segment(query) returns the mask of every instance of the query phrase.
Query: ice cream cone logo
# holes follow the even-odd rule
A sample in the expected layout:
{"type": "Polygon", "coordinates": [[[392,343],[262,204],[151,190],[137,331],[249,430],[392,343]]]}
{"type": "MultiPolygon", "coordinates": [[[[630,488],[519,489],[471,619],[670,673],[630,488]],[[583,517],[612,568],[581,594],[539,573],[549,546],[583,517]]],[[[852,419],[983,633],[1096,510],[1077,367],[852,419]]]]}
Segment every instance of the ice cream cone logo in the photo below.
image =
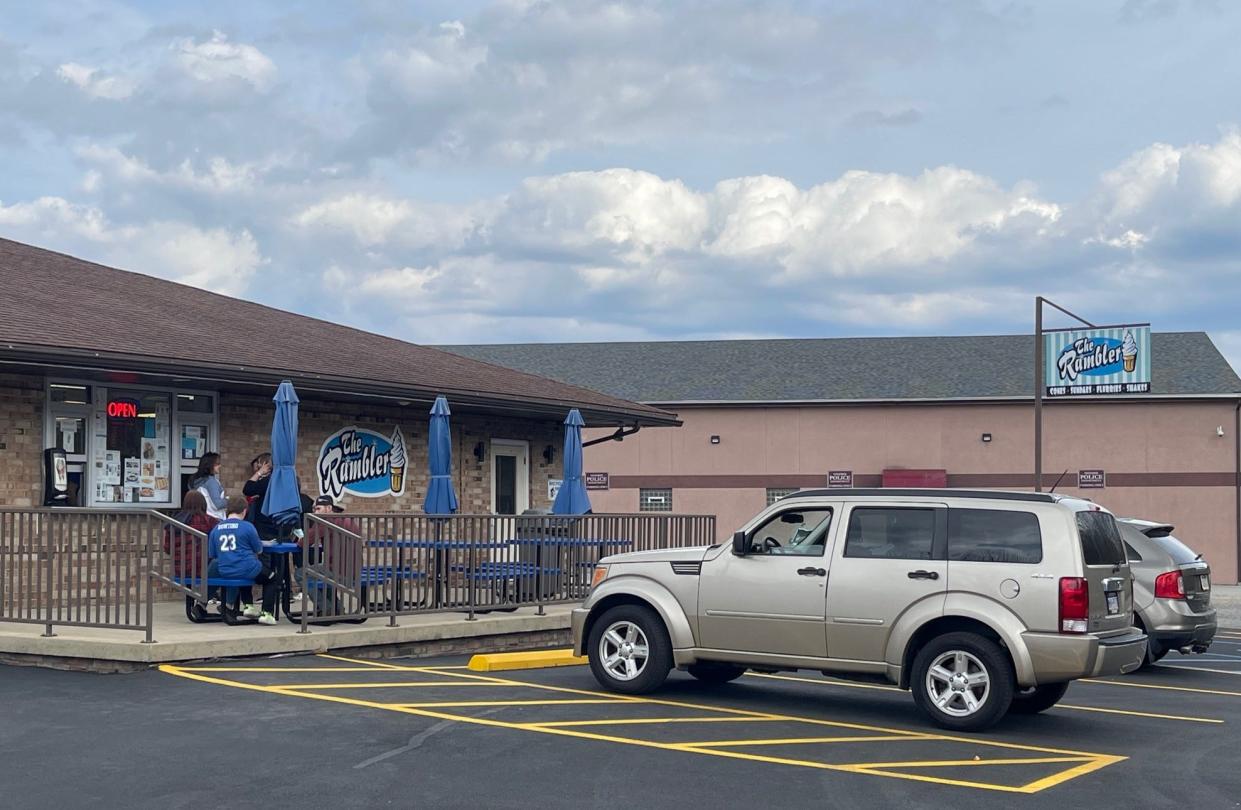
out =
{"type": "Polygon", "coordinates": [[[1135,371],[1138,352],[1137,342],[1130,331],[1126,330],[1122,344],[1122,352],[1123,368],[1126,373],[1131,373],[1135,371]]]}
{"type": "Polygon", "coordinates": [[[395,494],[401,494],[403,490],[403,482],[406,464],[405,445],[399,426],[396,426],[391,437],[391,446],[389,458],[390,483],[391,491],[395,494]]]}

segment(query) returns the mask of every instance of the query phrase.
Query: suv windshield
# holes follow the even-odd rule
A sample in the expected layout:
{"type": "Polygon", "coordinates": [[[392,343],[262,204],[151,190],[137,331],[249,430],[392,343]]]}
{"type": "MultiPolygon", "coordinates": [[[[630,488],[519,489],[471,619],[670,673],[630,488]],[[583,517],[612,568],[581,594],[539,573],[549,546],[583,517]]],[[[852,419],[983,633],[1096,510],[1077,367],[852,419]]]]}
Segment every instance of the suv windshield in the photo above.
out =
{"type": "Polygon", "coordinates": [[[1126,555],[1117,525],[1112,515],[1104,512],[1079,512],[1075,515],[1083,552],[1084,563],[1088,566],[1121,565],[1126,563],[1126,555]]]}

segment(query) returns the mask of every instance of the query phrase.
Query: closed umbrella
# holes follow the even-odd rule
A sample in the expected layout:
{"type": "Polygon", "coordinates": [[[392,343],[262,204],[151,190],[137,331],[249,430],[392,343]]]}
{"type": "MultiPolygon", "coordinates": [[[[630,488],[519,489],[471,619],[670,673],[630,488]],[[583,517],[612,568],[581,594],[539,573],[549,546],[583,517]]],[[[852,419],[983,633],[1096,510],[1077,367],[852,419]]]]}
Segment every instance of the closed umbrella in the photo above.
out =
{"type": "Polygon", "coordinates": [[[553,514],[565,515],[574,514],[585,514],[591,512],[591,506],[583,479],[583,454],[581,432],[584,423],[578,409],[571,409],[565,420],[565,432],[563,458],[563,480],[552,507],[553,514]]]}
{"type": "Polygon", "coordinates": [[[261,510],[283,529],[295,525],[300,521],[302,506],[295,468],[298,428],[298,397],[291,382],[286,380],[281,383],[274,397],[275,411],[271,435],[271,447],[273,470],[261,510]]]}
{"type": "Polygon", "coordinates": [[[430,412],[429,439],[428,437],[429,455],[430,482],[424,504],[424,511],[428,514],[451,514],[457,512],[458,502],[451,480],[451,455],[450,412],[447,400],[442,396],[438,396],[430,412]]]}

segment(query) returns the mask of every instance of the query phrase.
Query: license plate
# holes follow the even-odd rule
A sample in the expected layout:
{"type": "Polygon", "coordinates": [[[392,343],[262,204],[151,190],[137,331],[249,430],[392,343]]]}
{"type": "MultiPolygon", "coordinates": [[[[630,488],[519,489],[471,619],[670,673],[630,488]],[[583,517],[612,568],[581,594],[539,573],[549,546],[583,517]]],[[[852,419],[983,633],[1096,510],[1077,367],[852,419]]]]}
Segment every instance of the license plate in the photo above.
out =
{"type": "Polygon", "coordinates": [[[1209,575],[1201,575],[1200,578],[1201,589],[1204,591],[1210,591],[1211,588],[1210,583],[1209,575]]]}
{"type": "Polygon", "coordinates": [[[1119,594],[1114,592],[1108,592],[1106,595],[1106,606],[1108,615],[1114,615],[1120,613],[1120,603],[1119,594]]]}

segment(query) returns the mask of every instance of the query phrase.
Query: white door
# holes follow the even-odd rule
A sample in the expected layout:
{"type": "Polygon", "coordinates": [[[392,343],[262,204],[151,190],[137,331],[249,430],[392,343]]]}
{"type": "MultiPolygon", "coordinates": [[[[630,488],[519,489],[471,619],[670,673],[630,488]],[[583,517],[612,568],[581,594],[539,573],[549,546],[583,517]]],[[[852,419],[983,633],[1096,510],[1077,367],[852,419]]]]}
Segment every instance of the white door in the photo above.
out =
{"type": "Polygon", "coordinates": [[[524,441],[493,439],[491,443],[492,457],[491,479],[492,485],[492,513],[503,515],[518,515],[529,508],[529,450],[528,443],[524,441]]]}

